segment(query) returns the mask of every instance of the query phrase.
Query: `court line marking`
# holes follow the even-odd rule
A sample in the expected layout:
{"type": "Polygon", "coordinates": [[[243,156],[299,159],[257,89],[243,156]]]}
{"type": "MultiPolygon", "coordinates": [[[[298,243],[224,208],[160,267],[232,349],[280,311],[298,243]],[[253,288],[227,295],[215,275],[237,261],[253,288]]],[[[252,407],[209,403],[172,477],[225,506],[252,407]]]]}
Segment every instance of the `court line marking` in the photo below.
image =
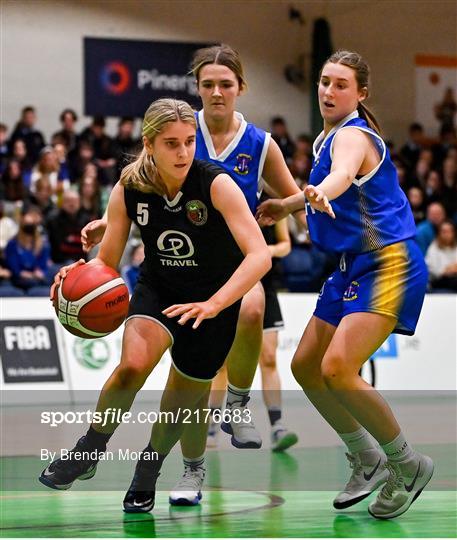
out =
{"type": "MultiPolygon", "coordinates": [[[[285,503],[285,499],[277,495],[261,492],[246,491],[241,493],[251,493],[263,496],[268,498],[269,502],[263,505],[251,508],[247,508],[226,512],[220,512],[205,514],[189,514],[180,516],[164,517],[156,517],[150,513],[150,519],[125,519],[126,513],[123,513],[123,517],[122,524],[136,523],[161,522],[184,520],[189,519],[196,519],[203,520],[217,517],[234,515],[243,513],[250,513],[270,509],[281,506],[285,503]]],[[[96,522],[89,524],[83,524],[80,522],[72,524],[62,524],[34,525],[8,527],[2,527],[3,531],[35,529],[55,529],[78,528],[86,530],[96,527],[113,525],[113,519],[108,522],[96,522]]],[[[149,514],[145,512],[143,515],[149,514]]],[[[54,494],[48,494],[51,496],[54,494]]]]}

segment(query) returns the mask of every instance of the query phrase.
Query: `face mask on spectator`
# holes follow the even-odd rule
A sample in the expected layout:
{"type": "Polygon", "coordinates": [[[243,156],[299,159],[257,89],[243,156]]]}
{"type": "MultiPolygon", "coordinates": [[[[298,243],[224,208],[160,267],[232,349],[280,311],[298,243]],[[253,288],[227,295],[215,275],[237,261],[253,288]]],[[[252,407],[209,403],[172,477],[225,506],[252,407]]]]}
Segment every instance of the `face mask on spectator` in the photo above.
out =
{"type": "Polygon", "coordinates": [[[24,224],[21,228],[22,232],[25,234],[30,235],[34,235],[36,231],[37,227],[35,224],[24,224]]]}

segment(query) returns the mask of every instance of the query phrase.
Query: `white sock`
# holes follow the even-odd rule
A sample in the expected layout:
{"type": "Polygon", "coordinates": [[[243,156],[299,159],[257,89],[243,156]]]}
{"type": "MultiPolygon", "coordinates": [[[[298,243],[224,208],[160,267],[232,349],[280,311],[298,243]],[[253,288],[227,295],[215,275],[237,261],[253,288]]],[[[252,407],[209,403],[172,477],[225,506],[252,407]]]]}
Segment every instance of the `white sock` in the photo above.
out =
{"type": "Polygon", "coordinates": [[[416,454],[407,442],[401,430],[396,438],[390,442],[381,446],[387,456],[388,460],[398,463],[409,461],[415,458],[416,454]]]}
{"type": "Polygon", "coordinates": [[[231,408],[235,405],[241,405],[245,400],[249,396],[250,388],[239,388],[235,386],[228,382],[227,395],[227,400],[226,404],[227,408],[231,408]]]}
{"type": "Polygon", "coordinates": [[[361,426],[358,430],[350,433],[337,433],[346,445],[348,449],[351,454],[361,453],[365,454],[367,450],[376,450],[378,455],[379,453],[376,448],[376,444],[374,440],[365,428],[361,426]]]}

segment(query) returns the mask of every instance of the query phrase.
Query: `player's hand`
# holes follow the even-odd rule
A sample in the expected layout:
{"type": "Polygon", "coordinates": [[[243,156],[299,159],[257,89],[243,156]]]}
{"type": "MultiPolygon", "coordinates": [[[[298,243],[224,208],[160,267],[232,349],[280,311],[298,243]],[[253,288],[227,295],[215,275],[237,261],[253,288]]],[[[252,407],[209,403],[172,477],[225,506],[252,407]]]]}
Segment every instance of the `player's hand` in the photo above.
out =
{"type": "Polygon", "coordinates": [[[97,219],[89,223],[82,229],[81,234],[81,239],[83,250],[86,252],[88,252],[94,247],[101,242],[106,229],[107,223],[102,219],[97,219]]]}
{"type": "Polygon", "coordinates": [[[79,260],[69,265],[64,266],[58,271],[54,277],[54,281],[50,289],[50,298],[51,302],[53,301],[54,293],[56,286],[60,284],[61,280],[65,278],[70,270],[76,267],[86,263],[84,259],[79,259],[79,260]]]}
{"type": "Polygon", "coordinates": [[[194,329],[198,328],[201,322],[205,319],[213,318],[217,316],[220,310],[216,308],[210,300],[203,302],[198,302],[183,304],[176,304],[169,307],[162,311],[163,314],[170,318],[180,316],[178,324],[183,325],[190,319],[194,318],[196,319],[192,327],[194,329]]]}
{"type": "Polygon", "coordinates": [[[272,225],[276,222],[286,217],[289,213],[285,207],[281,199],[270,199],[259,205],[256,214],[256,219],[260,226],[267,226],[272,225]]]}
{"type": "Polygon", "coordinates": [[[324,212],[334,219],[336,217],[333,210],[331,205],[327,197],[323,191],[316,186],[308,185],[304,191],[306,199],[308,200],[312,208],[321,212],[324,212]]]}

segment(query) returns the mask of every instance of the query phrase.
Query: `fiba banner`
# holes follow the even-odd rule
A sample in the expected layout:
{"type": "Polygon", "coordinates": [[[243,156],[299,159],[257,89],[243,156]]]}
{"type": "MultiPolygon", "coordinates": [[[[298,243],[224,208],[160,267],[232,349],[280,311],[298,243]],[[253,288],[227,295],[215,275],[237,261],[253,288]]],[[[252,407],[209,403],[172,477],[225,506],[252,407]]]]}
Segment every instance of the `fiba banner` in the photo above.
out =
{"type": "Polygon", "coordinates": [[[198,104],[198,95],[193,75],[188,73],[193,52],[207,44],[199,43],[186,43],[93,38],[84,38],[84,76],[85,114],[90,115],[142,117],[151,102],[162,97],[172,97],[184,100],[195,106],[198,104]]]}
{"type": "Polygon", "coordinates": [[[457,86],[457,56],[416,55],[415,64],[416,83],[415,92],[416,96],[415,119],[423,125],[426,132],[429,136],[437,136],[439,132],[440,123],[435,114],[435,110],[436,106],[443,102],[446,93],[451,89],[455,98],[457,86]]]}
{"type": "Polygon", "coordinates": [[[45,298],[0,298],[1,309],[0,326],[0,356],[1,364],[0,377],[3,404],[30,404],[45,400],[49,403],[68,403],[70,399],[69,375],[63,348],[63,329],[57,321],[49,300],[45,298]]]}

